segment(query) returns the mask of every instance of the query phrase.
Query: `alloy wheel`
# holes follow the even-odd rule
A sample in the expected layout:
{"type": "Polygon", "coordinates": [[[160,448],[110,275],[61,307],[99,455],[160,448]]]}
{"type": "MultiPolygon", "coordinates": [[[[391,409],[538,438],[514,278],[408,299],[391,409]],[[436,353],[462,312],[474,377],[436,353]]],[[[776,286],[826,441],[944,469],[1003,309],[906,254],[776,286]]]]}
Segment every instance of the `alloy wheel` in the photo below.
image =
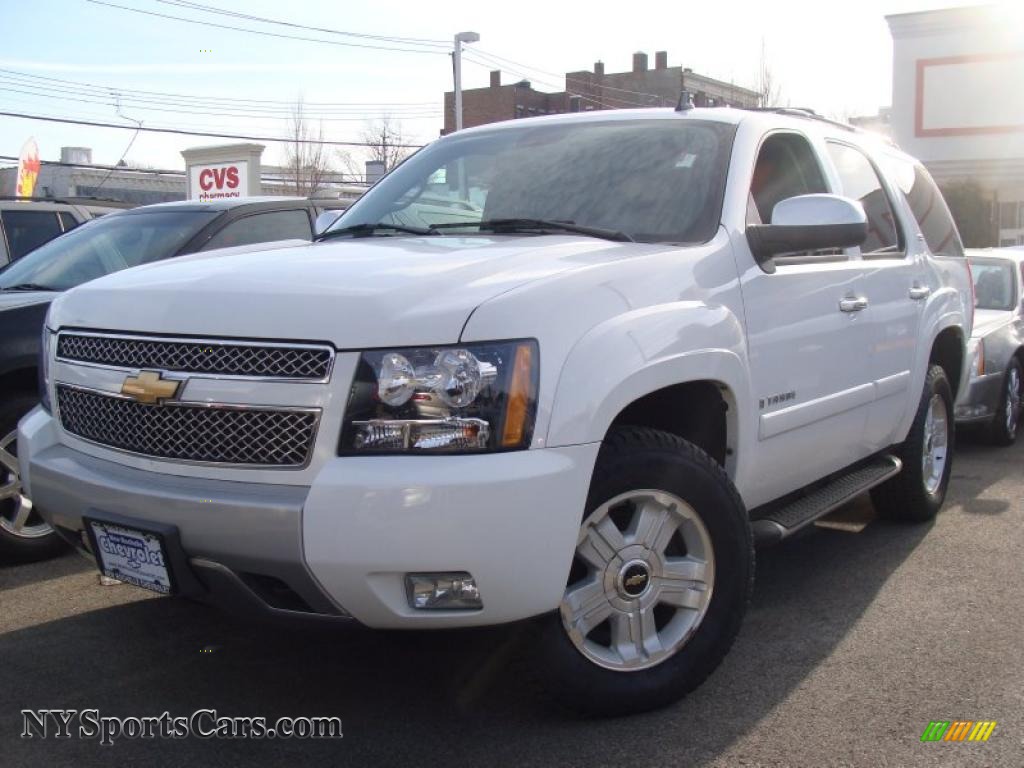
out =
{"type": "Polygon", "coordinates": [[[715,573],[714,555],[709,532],[693,508],[676,495],[656,490],[636,490],[614,497],[590,514],[581,527],[568,586],[560,608],[562,624],[575,647],[591,662],[612,671],[633,671],[653,667],[683,648],[704,619],[711,599],[715,573]]]}
{"type": "Polygon", "coordinates": [[[13,536],[26,539],[38,539],[51,534],[53,530],[34,509],[31,501],[22,492],[17,456],[17,432],[13,431],[0,440],[0,529],[13,536]]]}
{"type": "Polygon", "coordinates": [[[1010,368],[1007,376],[1006,397],[1006,428],[1007,434],[1011,439],[1015,437],[1020,415],[1020,372],[1018,367],[1014,366],[1010,368]]]}
{"type": "Polygon", "coordinates": [[[924,427],[924,449],[922,453],[922,474],[926,491],[930,494],[935,494],[941,485],[947,460],[949,433],[948,413],[945,401],[940,394],[934,394],[930,400],[924,427]]]}

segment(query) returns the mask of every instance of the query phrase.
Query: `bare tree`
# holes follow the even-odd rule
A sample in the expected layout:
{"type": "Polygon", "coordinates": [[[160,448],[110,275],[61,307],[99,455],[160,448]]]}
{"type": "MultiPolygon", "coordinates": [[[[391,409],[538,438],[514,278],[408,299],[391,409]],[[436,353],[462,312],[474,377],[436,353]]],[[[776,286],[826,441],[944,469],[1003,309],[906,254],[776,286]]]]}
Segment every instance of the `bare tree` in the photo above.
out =
{"type": "Polygon", "coordinates": [[[409,143],[404,135],[401,123],[386,115],[378,119],[367,123],[362,136],[367,145],[368,160],[383,162],[385,172],[389,171],[400,163],[410,154],[410,150],[400,145],[409,143]]]}
{"type": "Polygon", "coordinates": [[[332,172],[329,155],[323,143],[323,126],[321,122],[315,130],[311,127],[305,115],[303,100],[300,96],[293,107],[289,128],[289,140],[285,152],[285,165],[287,177],[297,196],[311,196],[323,188],[327,176],[332,172]]]}
{"type": "Polygon", "coordinates": [[[762,38],[760,59],[757,84],[757,88],[761,107],[772,107],[780,105],[781,89],[776,81],[768,60],[764,39],[762,38]]]}

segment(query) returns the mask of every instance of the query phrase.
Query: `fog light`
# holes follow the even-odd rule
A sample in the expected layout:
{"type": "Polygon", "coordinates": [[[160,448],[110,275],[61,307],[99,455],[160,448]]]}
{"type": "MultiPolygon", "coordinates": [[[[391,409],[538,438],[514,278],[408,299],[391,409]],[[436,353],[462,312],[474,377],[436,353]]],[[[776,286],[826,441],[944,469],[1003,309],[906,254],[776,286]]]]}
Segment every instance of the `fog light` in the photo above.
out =
{"type": "Polygon", "coordinates": [[[406,575],[407,596],[411,607],[421,610],[474,610],[482,608],[482,602],[474,578],[467,572],[448,572],[446,573],[411,573],[406,575]]]}

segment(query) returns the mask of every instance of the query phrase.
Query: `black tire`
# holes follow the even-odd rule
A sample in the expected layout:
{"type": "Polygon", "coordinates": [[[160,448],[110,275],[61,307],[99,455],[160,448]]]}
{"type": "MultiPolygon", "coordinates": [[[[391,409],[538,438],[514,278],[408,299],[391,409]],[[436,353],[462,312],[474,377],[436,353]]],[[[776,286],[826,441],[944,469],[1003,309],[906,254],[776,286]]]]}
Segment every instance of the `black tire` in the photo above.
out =
{"type": "Polygon", "coordinates": [[[1004,377],[1000,403],[992,422],[989,435],[991,443],[998,446],[1009,446],[1015,443],[1017,436],[1021,408],[1020,399],[1020,386],[1022,379],[1022,370],[1019,362],[1013,358],[1007,368],[1004,377]],[[1017,381],[1017,391],[1015,401],[1012,405],[1010,390],[1012,381],[1017,381]]]}
{"type": "Polygon", "coordinates": [[[644,489],[660,491],[679,497],[696,513],[709,536],[714,558],[714,583],[704,617],[681,647],[657,665],[634,671],[608,670],[586,657],[571,641],[558,611],[542,618],[538,655],[552,694],[574,709],[600,715],[630,714],[665,706],[698,687],[721,662],[735,639],[751,597],[754,574],[754,551],[748,516],[743,503],[726,473],[714,460],[696,446],[670,434],[646,428],[624,427],[611,430],[599,453],[583,520],[606,502],[626,492],[644,489]]]}
{"type": "MultiPolygon", "coordinates": [[[[17,535],[0,525],[0,563],[25,562],[32,562],[55,556],[65,550],[66,546],[58,534],[52,531],[45,535],[31,538],[17,535]]],[[[37,404],[38,399],[34,394],[20,393],[5,397],[0,409],[0,441],[14,431],[20,418],[37,404]]],[[[14,509],[15,499],[0,499],[0,515],[7,515],[14,509]]],[[[0,465],[0,488],[12,480],[11,474],[4,465],[0,465]]]]}
{"type": "Polygon", "coordinates": [[[944,369],[936,364],[929,368],[920,402],[912,425],[906,439],[895,452],[903,463],[903,470],[894,477],[871,491],[871,497],[877,512],[889,519],[910,522],[925,522],[933,519],[943,504],[952,470],[956,436],[952,390],[944,369]],[[926,485],[923,464],[926,445],[926,423],[931,402],[934,396],[940,397],[946,409],[947,439],[944,467],[937,486],[931,492],[926,485]]]}

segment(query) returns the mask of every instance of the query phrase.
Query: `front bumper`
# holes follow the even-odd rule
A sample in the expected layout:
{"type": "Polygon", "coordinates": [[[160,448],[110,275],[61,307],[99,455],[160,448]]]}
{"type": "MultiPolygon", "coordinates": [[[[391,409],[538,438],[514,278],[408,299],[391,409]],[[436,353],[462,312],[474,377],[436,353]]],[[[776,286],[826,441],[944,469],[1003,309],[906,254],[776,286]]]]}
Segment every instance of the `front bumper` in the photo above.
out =
{"type": "Polygon", "coordinates": [[[373,628],[474,626],[510,622],[557,608],[564,590],[599,444],[470,456],[345,457],[328,460],[309,487],[185,477],[138,469],[91,456],[62,445],[54,418],[37,407],[19,426],[19,455],[23,481],[42,515],[81,549],[82,517],[92,512],[177,527],[183,551],[203,590],[195,595],[231,610],[254,610],[287,618],[354,619],[373,628]],[[469,571],[477,581],[484,608],[474,611],[418,612],[409,607],[405,591],[406,572],[469,571]]]}
{"type": "Polygon", "coordinates": [[[955,409],[955,418],[958,423],[968,424],[982,422],[991,420],[999,407],[1002,395],[1003,375],[999,372],[968,379],[967,385],[958,398],[955,409]]]}

